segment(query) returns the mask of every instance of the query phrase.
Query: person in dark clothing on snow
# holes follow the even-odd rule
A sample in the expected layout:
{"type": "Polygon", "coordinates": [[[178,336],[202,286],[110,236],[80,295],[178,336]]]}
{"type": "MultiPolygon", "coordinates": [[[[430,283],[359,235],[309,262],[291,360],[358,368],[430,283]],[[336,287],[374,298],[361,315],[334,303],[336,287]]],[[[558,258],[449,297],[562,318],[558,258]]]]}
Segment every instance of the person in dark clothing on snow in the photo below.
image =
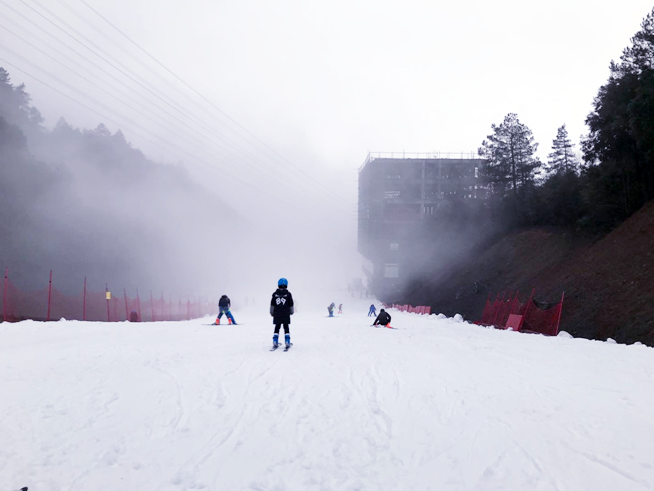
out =
{"type": "Polygon", "coordinates": [[[375,320],[375,321],[372,326],[381,325],[386,327],[390,327],[391,317],[384,309],[381,309],[379,314],[375,320]]]}
{"type": "Polygon", "coordinates": [[[230,299],[226,295],[222,295],[219,301],[219,313],[215,322],[215,326],[220,324],[220,320],[223,314],[225,314],[228,320],[229,324],[237,325],[233,316],[230,311],[231,303],[230,299]]]}
{"type": "Polygon", "coordinates": [[[294,302],[291,292],[287,290],[288,282],[287,278],[280,278],[278,282],[278,289],[273,293],[270,305],[270,313],[273,318],[275,329],[273,337],[273,348],[279,346],[278,340],[280,328],[283,325],[285,333],[285,345],[287,348],[291,346],[289,325],[291,322],[290,316],[294,313],[294,302]]]}
{"type": "Polygon", "coordinates": [[[368,315],[368,316],[372,316],[372,315],[376,316],[376,308],[374,304],[371,304],[370,309],[368,315]]]}

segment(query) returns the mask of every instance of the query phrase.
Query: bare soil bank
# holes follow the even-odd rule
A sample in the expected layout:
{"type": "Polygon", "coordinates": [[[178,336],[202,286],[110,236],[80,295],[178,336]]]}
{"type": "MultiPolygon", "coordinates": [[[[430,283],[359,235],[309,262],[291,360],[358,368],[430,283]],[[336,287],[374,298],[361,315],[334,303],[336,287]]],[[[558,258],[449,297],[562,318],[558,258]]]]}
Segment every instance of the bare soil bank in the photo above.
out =
{"type": "Polygon", "coordinates": [[[476,256],[466,264],[418,285],[401,300],[414,305],[432,305],[432,312],[442,312],[448,315],[461,314],[468,320],[474,321],[480,318],[489,293],[520,290],[524,302],[532,289],[536,289],[535,299],[543,301],[557,302],[565,290],[565,298],[560,329],[579,337],[604,340],[610,337],[621,343],[640,341],[654,346],[654,202],[650,202],[611,233],[599,239],[561,229],[531,229],[509,234],[477,252],[476,256]]]}

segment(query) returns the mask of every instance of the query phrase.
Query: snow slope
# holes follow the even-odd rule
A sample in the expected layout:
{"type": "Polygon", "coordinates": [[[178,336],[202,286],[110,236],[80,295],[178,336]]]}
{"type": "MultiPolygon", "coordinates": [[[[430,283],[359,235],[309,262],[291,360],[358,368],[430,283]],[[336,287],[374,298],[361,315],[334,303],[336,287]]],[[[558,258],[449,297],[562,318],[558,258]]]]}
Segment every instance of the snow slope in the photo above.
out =
{"type": "Polygon", "coordinates": [[[328,318],[326,308],[301,311],[292,318],[292,350],[269,352],[272,328],[267,312],[234,312],[242,326],[204,326],[211,319],[145,324],[76,322],[0,324],[0,491],[29,486],[30,491],[99,490],[352,490],[654,490],[654,349],[490,330],[455,320],[392,312],[395,330],[372,328],[366,314],[369,303],[351,300],[340,317],[328,318]]]}

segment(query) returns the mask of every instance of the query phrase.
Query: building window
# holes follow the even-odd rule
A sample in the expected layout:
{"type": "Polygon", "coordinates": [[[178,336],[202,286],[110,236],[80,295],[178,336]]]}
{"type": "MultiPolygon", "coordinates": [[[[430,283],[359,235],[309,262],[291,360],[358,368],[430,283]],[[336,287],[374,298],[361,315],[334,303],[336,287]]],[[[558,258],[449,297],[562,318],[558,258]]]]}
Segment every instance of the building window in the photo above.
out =
{"type": "Polygon", "coordinates": [[[479,176],[479,168],[477,167],[476,166],[474,172],[475,178],[478,178],[479,176]]]}
{"type": "Polygon", "coordinates": [[[393,251],[398,251],[399,249],[399,243],[397,242],[390,242],[390,250],[393,251]]]}
{"type": "Polygon", "coordinates": [[[398,190],[394,191],[385,191],[384,199],[396,199],[400,197],[400,191],[396,191],[398,190]]]}
{"type": "Polygon", "coordinates": [[[387,278],[398,278],[399,276],[399,268],[398,264],[396,264],[386,263],[384,269],[384,277],[387,278]]]}
{"type": "Polygon", "coordinates": [[[434,211],[434,207],[432,206],[425,206],[423,209],[423,213],[427,215],[433,215],[434,211]]]}

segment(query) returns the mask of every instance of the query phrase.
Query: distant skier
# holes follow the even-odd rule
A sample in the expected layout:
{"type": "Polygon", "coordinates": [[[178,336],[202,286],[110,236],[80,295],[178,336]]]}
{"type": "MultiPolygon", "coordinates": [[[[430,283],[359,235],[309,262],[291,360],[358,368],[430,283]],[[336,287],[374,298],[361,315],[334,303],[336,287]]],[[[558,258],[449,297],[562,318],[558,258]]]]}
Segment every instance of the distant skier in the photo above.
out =
{"type": "Polygon", "coordinates": [[[220,320],[223,314],[225,314],[230,325],[237,325],[233,316],[230,311],[231,303],[230,298],[226,295],[222,295],[219,301],[219,313],[216,320],[214,324],[219,326],[220,320]]]}
{"type": "Polygon", "coordinates": [[[368,315],[369,316],[375,316],[377,315],[376,310],[376,308],[374,304],[371,304],[370,309],[368,315]]]}
{"type": "Polygon", "coordinates": [[[278,289],[273,293],[270,305],[270,313],[273,318],[275,329],[273,337],[273,350],[279,346],[278,340],[280,328],[283,325],[285,333],[285,345],[287,349],[291,347],[289,325],[291,322],[290,316],[294,313],[294,302],[291,292],[287,290],[288,282],[287,278],[280,278],[278,282],[278,289]]]}
{"type": "Polygon", "coordinates": [[[335,306],[336,305],[332,302],[328,307],[329,317],[333,317],[333,313],[335,306]]]}
{"type": "Polygon", "coordinates": [[[373,324],[373,326],[380,325],[387,327],[390,327],[391,317],[384,309],[380,309],[380,312],[373,324]]]}
{"type": "Polygon", "coordinates": [[[338,314],[342,314],[343,313],[342,308],[343,310],[343,305],[341,304],[339,304],[339,307],[338,314]]]}

